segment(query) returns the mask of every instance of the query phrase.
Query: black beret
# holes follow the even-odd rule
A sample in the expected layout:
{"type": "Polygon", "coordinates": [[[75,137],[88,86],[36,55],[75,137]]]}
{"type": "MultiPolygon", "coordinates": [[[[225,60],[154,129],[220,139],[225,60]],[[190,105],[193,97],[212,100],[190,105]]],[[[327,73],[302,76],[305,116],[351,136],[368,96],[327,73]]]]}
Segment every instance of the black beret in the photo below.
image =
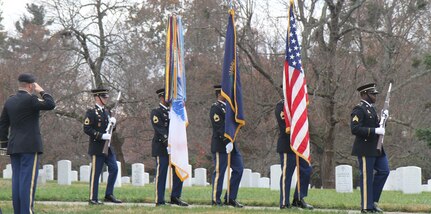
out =
{"type": "Polygon", "coordinates": [[[156,92],[156,94],[160,97],[165,95],[165,90],[163,87],[162,89],[158,89],[156,92]]]}
{"type": "Polygon", "coordinates": [[[370,84],[366,84],[357,88],[357,92],[358,91],[362,93],[366,93],[377,94],[379,93],[376,88],[376,84],[374,83],[368,83],[370,84]]]}
{"type": "Polygon", "coordinates": [[[215,91],[220,91],[222,88],[222,86],[220,85],[214,85],[213,87],[215,91]]]}
{"type": "Polygon", "coordinates": [[[36,79],[32,74],[28,73],[23,73],[19,75],[18,80],[20,82],[33,83],[37,80],[36,79]]]}
{"type": "Polygon", "coordinates": [[[109,89],[102,87],[97,87],[96,89],[92,89],[91,92],[94,96],[99,96],[99,95],[107,97],[109,92],[109,89]]]}

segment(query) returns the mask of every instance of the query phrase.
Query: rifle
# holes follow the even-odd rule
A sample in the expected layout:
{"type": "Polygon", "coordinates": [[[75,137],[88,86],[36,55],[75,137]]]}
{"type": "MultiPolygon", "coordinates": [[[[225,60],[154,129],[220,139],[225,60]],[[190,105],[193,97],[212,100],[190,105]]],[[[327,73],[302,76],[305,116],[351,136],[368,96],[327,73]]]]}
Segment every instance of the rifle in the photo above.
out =
{"type": "MultiPolygon", "coordinates": [[[[379,123],[380,127],[381,128],[385,128],[387,119],[388,119],[387,117],[388,115],[384,113],[386,109],[388,111],[389,109],[390,95],[392,84],[390,82],[387,94],[385,100],[384,105],[381,111],[381,118],[379,123]]],[[[384,139],[384,135],[379,135],[379,137],[377,147],[378,153],[381,154],[382,147],[384,139]]]]}
{"type": "MultiPolygon", "coordinates": [[[[107,156],[108,155],[108,151],[110,144],[111,140],[106,140],[104,144],[104,145],[102,153],[107,156]]],[[[116,115],[118,107],[118,105],[121,95],[121,91],[120,91],[117,98],[116,102],[113,109],[113,114],[110,116],[112,116],[116,115]]],[[[106,129],[106,133],[111,134],[112,137],[112,131],[113,133],[114,124],[110,122],[109,123],[106,129]]]]}

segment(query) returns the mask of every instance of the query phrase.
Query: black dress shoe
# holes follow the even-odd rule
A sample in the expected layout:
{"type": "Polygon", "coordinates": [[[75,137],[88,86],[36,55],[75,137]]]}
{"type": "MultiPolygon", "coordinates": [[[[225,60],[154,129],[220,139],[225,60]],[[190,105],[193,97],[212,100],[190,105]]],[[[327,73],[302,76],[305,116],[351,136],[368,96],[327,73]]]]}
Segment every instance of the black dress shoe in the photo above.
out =
{"type": "Polygon", "coordinates": [[[305,209],[310,209],[310,210],[314,209],[314,207],[308,204],[303,200],[305,199],[297,200],[299,199],[294,199],[292,203],[292,204],[293,207],[297,207],[305,209]]]}
{"type": "Polygon", "coordinates": [[[171,204],[174,204],[180,206],[189,206],[189,204],[183,201],[179,198],[175,197],[171,197],[171,204]]]}
{"type": "Polygon", "coordinates": [[[224,205],[220,202],[212,201],[211,205],[214,206],[222,206],[224,205]]]}
{"type": "Polygon", "coordinates": [[[164,202],[159,202],[154,205],[157,207],[161,206],[165,206],[168,205],[164,202]]]}
{"type": "Polygon", "coordinates": [[[103,205],[103,203],[97,200],[90,200],[88,201],[89,205],[103,205]]]}
{"type": "Polygon", "coordinates": [[[116,199],[114,195],[106,195],[104,201],[107,202],[118,203],[122,203],[122,201],[117,199],[116,199]]]}
{"type": "Polygon", "coordinates": [[[377,213],[383,213],[383,211],[380,207],[379,209],[377,202],[374,202],[374,211],[377,213]]]}
{"type": "Polygon", "coordinates": [[[229,199],[229,201],[225,200],[225,203],[223,204],[227,205],[232,206],[236,208],[243,208],[244,206],[234,199],[229,199]]]}
{"type": "Polygon", "coordinates": [[[279,207],[281,208],[279,209],[288,209],[292,207],[289,205],[283,205],[279,207]]]}
{"type": "Polygon", "coordinates": [[[363,209],[362,208],[361,213],[375,213],[377,212],[373,209],[363,209]]]}

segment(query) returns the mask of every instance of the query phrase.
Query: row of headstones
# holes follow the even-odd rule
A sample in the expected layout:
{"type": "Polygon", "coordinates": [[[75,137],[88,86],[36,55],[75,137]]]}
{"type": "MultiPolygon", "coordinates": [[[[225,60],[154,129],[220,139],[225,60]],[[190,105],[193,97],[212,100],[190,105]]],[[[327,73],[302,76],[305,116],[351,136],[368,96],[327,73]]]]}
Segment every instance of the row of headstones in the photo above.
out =
{"type": "MultiPolygon", "coordinates": [[[[384,190],[388,190],[401,191],[406,194],[413,193],[419,193],[423,191],[431,191],[431,178],[427,184],[422,185],[421,180],[421,168],[412,166],[401,167],[391,171],[389,176],[384,186],[384,190]]],[[[244,169],[243,175],[240,183],[240,187],[248,187],[269,188],[272,190],[279,190],[281,171],[280,164],[270,166],[270,178],[260,176],[260,173],[254,172],[250,169],[244,169]]],[[[127,176],[121,177],[121,163],[117,162],[119,171],[115,186],[120,188],[122,184],[126,184],[130,183],[135,186],[143,186],[149,183],[149,173],[145,172],[145,166],[141,163],[132,164],[132,177],[127,176]]],[[[336,166],[335,173],[336,192],[353,192],[353,179],[352,166],[346,165],[336,166]]],[[[58,162],[57,182],[61,185],[71,185],[71,182],[78,181],[78,171],[71,171],[72,166],[71,162],[67,160],[62,160],[58,162]]],[[[207,170],[204,168],[196,168],[194,172],[195,177],[190,177],[184,181],[184,186],[206,186],[210,184],[207,181],[207,170]]],[[[44,166],[39,170],[38,183],[44,183],[48,180],[54,180],[54,166],[49,164],[44,166]]],[[[91,165],[81,165],[79,175],[79,181],[84,182],[89,182],[91,165]]],[[[3,178],[10,179],[12,176],[12,169],[9,163],[3,171],[3,178]]],[[[291,188],[295,188],[296,180],[296,169],[292,177],[291,188]]],[[[100,181],[107,182],[108,172],[103,172],[100,181]]],[[[193,168],[190,164],[187,170],[190,176],[193,168]]],[[[223,188],[226,189],[227,183],[223,182],[223,188]]],[[[225,181],[227,180],[227,173],[225,173],[225,181]]]]}
{"type": "MultiPolygon", "coordinates": [[[[141,163],[132,164],[132,177],[125,176],[120,178],[121,172],[121,163],[117,161],[119,171],[115,186],[120,188],[122,184],[126,184],[130,183],[135,186],[143,186],[149,183],[149,173],[145,172],[145,166],[141,163]]],[[[72,182],[78,181],[78,171],[73,171],[71,161],[67,160],[58,161],[57,179],[57,183],[61,185],[71,185],[72,182]]],[[[270,188],[270,179],[266,177],[261,177],[260,173],[254,172],[250,169],[244,169],[242,178],[240,183],[240,187],[270,188]]],[[[190,177],[185,180],[183,186],[206,186],[210,185],[207,181],[207,170],[204,168],[196,168],[194,172],[195,177],[190,177]]],[[[54,180],[54,165],[49,164],[43,165],[42,169],[39,169],[38,183],[43,184],[47,181],[54,180]]],[[[91,165],[92,164],[80,166],[79,175],[79,181],[84,182],[89,182],[91,165]]],[[[9,163],[3,171],[3,178],[9,179],[12,178],[12,171],[11,166],[9,163]]],[[[280,177],[281,172],[279,164],[275,173],[271,173],[271,177],[278,176],[273,183],[279,184],[280,177]]],[[[108,172],[103,172],[99,182],[107,182],[108,172]]],[[[192,173],[192,167],[190,164],[187,170],[190,176],[192,173]]],[[[227,182],[223,182],[223,188],[227,189],[227,182]]],[[[227,173],[225,173],[224,179],[227,180],[227,173]]],[[[167,187],[169,184],[167,181],[167,187]]]]}
{"type": "MultiPolygon", "coordinates": [[[[391,170],[388,178],[384,186],[383,190],[392,191],[400,191],[406,194],[415,194],[423,192],[421,191],[431,192],[431,178],[426,184],[422,184],[421,180],[422,178],[421,168],[414,166],[408,166],[406,167],[400,167],[395,170],[391,170]]],[[[348,165],[340,165],[336,167],[335,174],[336,191],[345,193],[348,192],[353,192],[353,185],[352,166],[348,165]]]]}

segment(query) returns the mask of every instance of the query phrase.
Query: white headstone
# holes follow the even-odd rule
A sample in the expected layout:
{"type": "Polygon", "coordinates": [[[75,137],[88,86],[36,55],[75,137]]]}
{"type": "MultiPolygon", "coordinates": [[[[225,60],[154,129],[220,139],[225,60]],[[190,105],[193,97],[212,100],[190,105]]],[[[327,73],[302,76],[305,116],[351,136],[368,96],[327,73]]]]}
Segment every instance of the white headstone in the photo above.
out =
{"type": "Polygon", "coordinates": [[[402,182],[403,178],[402,180],[403,173],[401,173],[401,172],[404,167],[400,167],[395,170],[396,172],[395,182],[396,184],[396,189],[394,190],[401,191],[402,191],[402,182]]]}
{"type": "Polygon", "coordinates": [[[115,181],[114,187],[121,187],[122,185],[121,180],[122,182],[121,177],[122,173],[121,168],[121,162],[117,161],[117,166],[118,170],[117,177],[115,181]]]}
{"type": "Polygon", "coordinates": [[[128,176],[124,176],[120,178],[122,179],[121,180],[122,184],[130,184],[130,177],[128,176]]]}
{"type": "Polygon", "coordinates": [[[102,173],[102,179],[103,183],[107,183],[109,174],[108,171],[106,171],[102,173]]]}
{"type": "Polygon", "coordinates": [[[188,187],[192,186],[192,166],[189,164],[187,168],[187,173],[188,171],[189,177],[185,180],[183,182],[183,186],[188,187]]]}
{"type": "Polygon", "coordinates": [[[3,171],[3,178],[6,179],[11,179],[12,177],[12,169],[11,164],[7,164],[5,169],[3,171]]]}
{"type": "Polygon", "coordinates": [[[270,188],[270,179],[267,177],[261,177],[259,180],[259,188],[270,188]]]}
{"type": "MultiPolygon", "coordinates": [[[[226,170],[224,174],[223,187],[222,189],[227,189],[227,185],[228,181],[227,183],[228,179],[228,170],[226,170]]],[[[230,176],[232,173],[232,169],[230,169],[230,176]]]]}
{"type": "Polygon", "coordinates": [[[195,178],[194,182],[195,181],[193,185],[198,186],[205,186],[207,183],[207,173],[205,168],[198,168],[194,170],[195,178]]]}
{"type": "Polygon", "coordinates": [[[431,180],[430,178],[427,182],[427,186],[426,190],[423,191],[430,192],[431,192],[431,180]]]}
{"type": "Polygon", "coordinates": [[[403,194],[417,194],[422,192],[421,179],[421,167],[409,166],[408,167],[404,167],[401,169],[402,177],[402,186],[401,186],[403,194]]]}
{"type": "Polygon", "coordinates": [[[82,165],[81,167],[80,165],[79,180],[82,182],[89,182],[90,178],[90,166],[88,165],[82,165]]]}
{"type": "Polygon", "coordinates": [[[57,168],[58,168],[57,172],[57,176],[58,184],[61,185],[71,185],[71,161],[67,160],[59,160],[58,163],[57,168]]]}
{"type": "Polygon", "coordinates": [[[261,177],[260,173],[257,172],[253,172],[251,175],[251,187],[257,188],[259,187],[260,175],[261,177]]]}
{"type": "Polygon", "coordinates": [[[71,177],[71,181],[74,182],[78,181],[78,172],[75,170],[71,171],[71,175],[70,173],[71,177]]]}
{"type": "Polygon", "coordinates": [[[396,170],[391,170],[389,175],[385,183],[383,190],[388,191],[396,191],[397,189],[397,174],[396,170]]]}
{"type": "Polygon", "coordinates": [[[173,170],[172,171],[172,167],[168,167],[166,182],[165,188],[167,189],[172,188],[173,184],[173,181],[172,176],[173,174],[177,173],[173,170]],[[170,174],[172,173],[172,175],[170,174]],[[170,185],[172,186],[169,186],[170,185]]]}
{"type": "Polygon", "coordinates": [[[46,180],[51,181],[49,180],[54,180],[54,166],[51,164],[45,164],[47,165],[43,165],[43,168],[45,172],[46,178],[46,180]]]}
{"type": "Polygon", "coordinates": [[[297,185],[298,176],[297,172],[297,168],[295,168],[293,173],[292,175],[291,184],[291,188],[289,189],[295,189],[297,185]]]}
{"type": "Polygon", "coordinates": [[[40,185],[38,186],[42,185],[42,186],[46,184],[47,179],[46,178],[46,174],[44,170],[45,169],[39,169],[37,181],[37,185],[40,185]]]}
{"type": "Polygon", "coordinates": [[[241,177],[240,187],[251,187],[251,179],[252,181],[251,177],[252,171],[251,169],[244,169],[243,172],[242,179],[241,177]]]}
{"type": "Polygon", "coordinates": [[[150,183],[149,179],[150,180],[149,178],[149,176],[150,178],[149,173],[145,172],[144,175],[144,184],[148,184],[150,183]]]}
{"type": "Polygon", "coordinates": [[[132,165],[132,185],[135,186],[144,186],[145,182],[144,181],[144,172],[145,174],[144,168],[145,170],[144,164],[140,163],[135,163],[133,164],[132,165]]]}
{"type": "Polygon", "coordinates": [[[279,164],[274,164],[276,165],[271,165],[270,170],[270,182],[271,190],[280,190],[280,185],[281,169],[281,165],[279,164]]]}
{"type": "Polygon", "coordinates": [[[345,193],[349,193],[353,192],[353,181],[352,166],[348,165],[340,165],[335,168],[335,180],[336,192],[345,193]]]}

